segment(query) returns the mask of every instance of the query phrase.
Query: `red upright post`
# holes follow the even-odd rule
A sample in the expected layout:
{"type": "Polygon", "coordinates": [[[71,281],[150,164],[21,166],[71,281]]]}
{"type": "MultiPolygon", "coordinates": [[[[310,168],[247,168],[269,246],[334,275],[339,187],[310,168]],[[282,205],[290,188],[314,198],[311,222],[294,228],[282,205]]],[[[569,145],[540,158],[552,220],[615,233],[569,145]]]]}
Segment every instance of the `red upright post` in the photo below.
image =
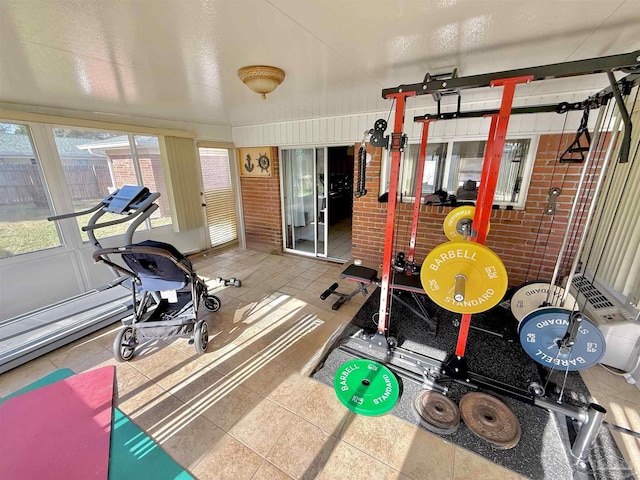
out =
{"type": "Polygon", "coordinates": [[[381,290],[379,316],[377,333],[386,336],[388,327],[388,309],[390,293],[391,267],[393,252],[396,208],[397,204],[397,192],[401,154],[406,98],[410,96],[415,96],[415,92],[392,94],[387,98],[395,98],[396,101],[393,133],[391,139],[391,149],[392,153],[388,197],[388,201],[382,269],[381,290]]]}
{"type": "Polygon", "coordinates": [[[418,166],[416,174],[414,193],[415,197],[413,211],[410,245],[407,261],[410,263],[414,261],[415,249],[418,223],[420,210],[424,168],[429,127],[431,120],[426,119],[421,121],[422,125],[422,135],[418,159],[418,166]]]}
{"type": "MultiPolygon", "coordinates": [[[[473,223],[472,241],[483,244],[486,242],[487,230],[492,208],[506,136],[516,85],[520,83],[529,83],[534,77],[528,76],[492,81],[491,86],[503,86],[502,102],[497,117],[493,116],[485,152],[480,186],[473,223]]],[[[455,355],[459,357],[464,357],[471,318],[471,314],[463,314],[461,322],[455,355]]]]}

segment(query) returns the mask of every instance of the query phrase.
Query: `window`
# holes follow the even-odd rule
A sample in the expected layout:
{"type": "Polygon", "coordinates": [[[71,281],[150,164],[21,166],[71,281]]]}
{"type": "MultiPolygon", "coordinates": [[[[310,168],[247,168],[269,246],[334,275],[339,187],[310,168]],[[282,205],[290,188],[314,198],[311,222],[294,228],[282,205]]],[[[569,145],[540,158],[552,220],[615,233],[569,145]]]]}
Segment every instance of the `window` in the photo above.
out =
{"type": "MultiPolygon", "coordinates": [[[[75,212],[85,210],[97,204],[110,193],[125,185],[144,185],[152,191],[162,193],[157,202],[160,208],[153,213],[147,224],[147,228],[171,224],[171,220],[158,140],[155,136],[124,134],[105,131],[86,130],[58,127],[53,129],[54,138],[75,212]]],[[[96,230],[96,237],[101,238],[124,234],[129,225],[127,222],[96,230]]],[[[118,215],[107,213],[101,217],[100,222],[122,218],[118,215]]],[[[92,214],[76,218],[80,227],[86,225],[92,214]]],[[[84,242],[89,240],[85,231],[81,233],[84,242]]]]}
{"type": "MultiPolygon", "coordinates": [[[[442,188],[442,175],[447,154],[448,143],[434,143],[427,146],[422,186],[422,195],[429,194],[442,188]]],[[[419,144],[410,144],[408,149],[401,164],[399,190],[402,194],[403,198],[408,197],[413,198],[415,194],[415,173],[417,170],[417,163],[419,155],[419,144]]]]}
{"type": "MultiPolygon", "coordinates": [[[[446,142],[430,142],[427,146],[422,188],[422,195],[426,196],[442,189],[462,201],[475,201],[480,182],[486,141],[453,141],[446,142]]],[[[532,138],[506,140],[504,147],[498,182],[494,199],[495,204],[523,208],[526,197],[526,191],[533,164],[533,159],[530,150],[532,138]]],[[[413,202],[415,190],[415,177],[419,152],[419,144],[409,144],[403,155],[401,163],[398,191],[401,201],[413,202]]],[[[382,192],[388,191],[391,157],[387,151],[381,179],[382,192]]]]}
{"type": "Polygon", "coordinates": [[[235,192],[233,186],[230,164],[229,153],[228,149],[199,147],[199,156],[201,165],[204,193],[205,213],[212,247],[219,246],[237,240],[237,221],[235,192]]]}
{"type": "Polygon", "coordinates": [[[40,162],[33,146],[28,127],[18,124],[0,123],[0,259],[17,255],[56,247],[62,244],[60,235],[54,222],[47,221],[47,217],[53,215],[49,193],[42,174],[40,162]]]}

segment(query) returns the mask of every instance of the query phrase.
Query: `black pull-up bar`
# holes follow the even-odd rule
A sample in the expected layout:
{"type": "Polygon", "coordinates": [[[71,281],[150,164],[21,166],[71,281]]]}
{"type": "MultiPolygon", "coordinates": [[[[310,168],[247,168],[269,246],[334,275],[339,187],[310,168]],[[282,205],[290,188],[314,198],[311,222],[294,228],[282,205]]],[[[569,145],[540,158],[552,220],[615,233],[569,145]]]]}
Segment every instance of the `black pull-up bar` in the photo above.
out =
{"type": "Polygon", "coordinates": [[[532,76],[532,81],[586,75],[626,69],[634,70],[640,68],[640,50],[629,53],[581,60],[513,70],[439,80],[435,77],[425,77],[428,81],[419,83],[402,85],[382,90],[382,97],[387,99],[391,95],[402,93],[411,93],[415,95],[454,92],[467,89],[489,87],[493,81],[509,78],[532,76]]]}
{"type": "MultiPolygon", "coordinates": [[[[584,110],[584,102],[578,102],[568,103],[564,103],[512,108],[511,115],[522,114],[547,113],[564,113],[571,111],[584,110]]],[[[479,118],[499,114],[499,109],[487,109],[483,110],[460,112],[446,112],[438,114],[427,114],[414,117],[414,122],[419,122],[429,120],[446,120],[472,118],[479,118]]]]}

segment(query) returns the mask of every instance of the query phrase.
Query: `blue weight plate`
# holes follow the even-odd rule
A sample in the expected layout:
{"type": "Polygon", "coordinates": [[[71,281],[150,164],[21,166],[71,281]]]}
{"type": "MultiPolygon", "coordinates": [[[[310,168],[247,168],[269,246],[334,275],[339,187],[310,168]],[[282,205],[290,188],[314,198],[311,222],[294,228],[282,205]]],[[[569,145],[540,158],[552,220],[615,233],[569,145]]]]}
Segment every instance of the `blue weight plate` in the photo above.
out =
{"type": "Polygon", "coordinates": [[[589,368],[599,362],[605,352],[605,340],[599,329],[584,316],[578,331],[574,345],[568,353],[561,353],[559,343],[566,333],[572,311],[567,309],[556,307],[542,307],[528,314],[522,319],[519,330],[520,342],[527,354],[537,362],[550,368],[573,371],[589,368]]]}

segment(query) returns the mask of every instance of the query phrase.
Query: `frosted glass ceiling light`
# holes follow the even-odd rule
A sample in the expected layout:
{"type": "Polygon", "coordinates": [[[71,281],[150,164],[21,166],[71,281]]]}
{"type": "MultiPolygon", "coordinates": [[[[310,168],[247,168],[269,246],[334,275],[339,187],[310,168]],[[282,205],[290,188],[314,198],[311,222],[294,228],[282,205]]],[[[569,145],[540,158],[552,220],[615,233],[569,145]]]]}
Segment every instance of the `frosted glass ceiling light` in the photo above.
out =
{"type": "Polygon", "coordinates": [[[251,90],[261,95],[262,99],[266,99],[266,95],[272,92],[281,84],[285,77],[285,72],[280,68],[269,66],[249,66],[238,69],[238,76],[243,83],[251,90]]]}

